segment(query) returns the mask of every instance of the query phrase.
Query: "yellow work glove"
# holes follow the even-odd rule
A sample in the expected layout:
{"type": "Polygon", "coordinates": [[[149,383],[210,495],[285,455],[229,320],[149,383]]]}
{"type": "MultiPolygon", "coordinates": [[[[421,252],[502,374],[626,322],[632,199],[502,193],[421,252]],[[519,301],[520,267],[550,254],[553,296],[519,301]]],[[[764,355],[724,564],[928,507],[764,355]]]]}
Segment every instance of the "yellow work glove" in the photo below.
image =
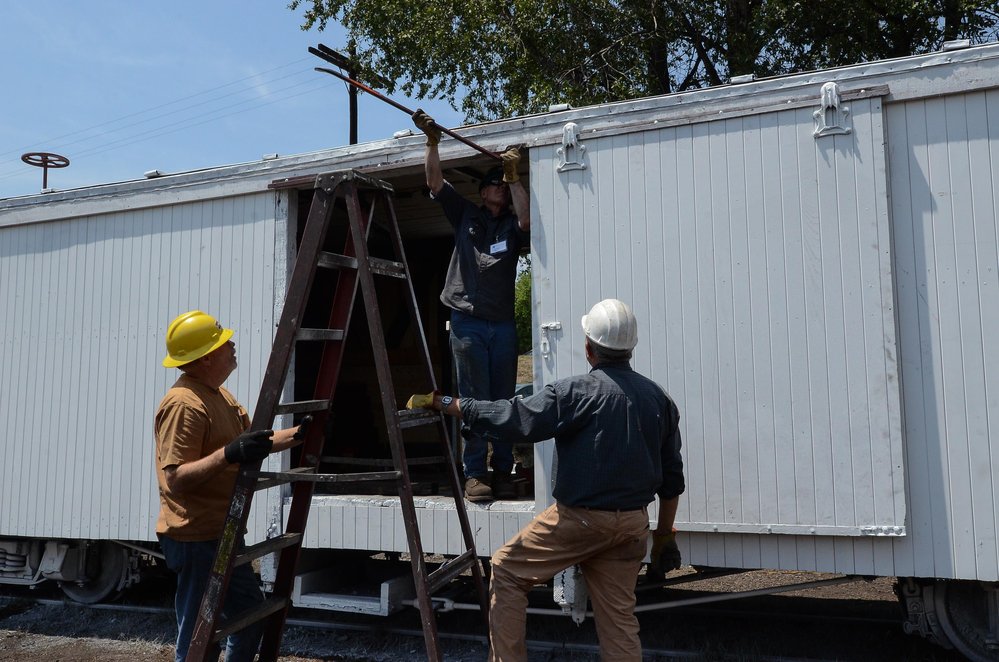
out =
{"type": "Polygon", "coordinates": [[[427,138],[426,145],[437,145],[440,141],[442,133],[441,129],[432,118],[421,109],[417,109],[412,116],[414,123],[420,130],[426,134],[427,138]]]}
{"type": "Polygon", "coordinates": [[[433,409],[433,407],[435,392],[424,394],[415,394],[410,397],[405,408],[410,410],[420,408],[433,409]]]}
{"type": "Polygon", "coordinates": [[[501,154],[502,164],[504,174],[503,181],[509,184],[519,181],[518,167],[520,159],[519,149],[515,148],[510,148],[501,154]]]}
{"type": "Polygon", "coordinates": [[[681,568],[681,555],[675,539],[676,533],[674,529],[668,533],[652,532],[653,542],[647,574],[662,579],[668,572],[681,568]]]}

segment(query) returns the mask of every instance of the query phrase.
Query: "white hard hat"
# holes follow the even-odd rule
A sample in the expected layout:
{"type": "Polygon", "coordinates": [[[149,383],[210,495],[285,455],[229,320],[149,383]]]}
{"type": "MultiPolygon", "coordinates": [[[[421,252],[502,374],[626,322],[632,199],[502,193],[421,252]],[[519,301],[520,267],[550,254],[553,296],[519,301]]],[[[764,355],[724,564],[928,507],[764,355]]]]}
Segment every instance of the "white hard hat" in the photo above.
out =
{"type": "Polygon", "coordinates": [[[618,299],[606,299],[599,302],[592,307],[588,314],[583,316],[581,320],[583,330],[587,338],[592,342],[606,349],[622,351],[632,350],[637,345],[637,321],[630,307],[618,299]]]}

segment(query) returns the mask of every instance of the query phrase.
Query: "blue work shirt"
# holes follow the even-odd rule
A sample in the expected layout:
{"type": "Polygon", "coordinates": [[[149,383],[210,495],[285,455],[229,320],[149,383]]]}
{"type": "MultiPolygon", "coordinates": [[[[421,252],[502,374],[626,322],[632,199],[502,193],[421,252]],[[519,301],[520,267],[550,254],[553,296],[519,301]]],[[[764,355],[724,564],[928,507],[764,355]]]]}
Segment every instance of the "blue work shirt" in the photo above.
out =
{"type": "Polygon", "coordinates": [[[553,495],[558,502],[571,506],[610,510],[644,508],[658,495],[664,500],[678,496],[684,491],[678,407],[660,386],[633,370],[627,361],[597,364],[589,373],[556,381],[531,397],[494,401],[460,400],[463,424],[486,437],[534,442],[555,438],[558,465],[553,495]]]}
{"type": "Polygon", "coordinates": [[[509,210],[495,218],[487,209],[476,205],[456,192],[450,183],[445,181],[443,187],[434,197],[440,204],[455,233],[455,246],[448,269],[445,286],[439,298],[446,306],[481,319],[492,321],[508,321],[514,319],[514,288],[518,258],[521,250],[529,245],[529,233],[520,230],[517,216],[509,210]]]}

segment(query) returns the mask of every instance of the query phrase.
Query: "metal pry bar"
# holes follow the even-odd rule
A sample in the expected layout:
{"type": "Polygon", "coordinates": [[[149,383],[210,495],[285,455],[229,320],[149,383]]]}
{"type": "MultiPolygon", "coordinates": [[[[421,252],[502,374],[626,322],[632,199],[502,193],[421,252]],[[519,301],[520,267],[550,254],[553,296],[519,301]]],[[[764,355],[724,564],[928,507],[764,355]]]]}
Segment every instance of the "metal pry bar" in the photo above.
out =
{"type": "MultiPolygon", "coordinates": [[[[337,71],[317,66],[315,70],[332,75],[379,99],[412,116],[414,111],[377,91],[372,88],[337,71]]],[[[497,153],[489,150],[445,127],[435,123],[442,132],[470,147],[497,160],[502,160],[501,156],[497,153]]],[[[309,47],[309,52],[331,63],[339,66],[335,58],[316,48],[309,47]]]]}

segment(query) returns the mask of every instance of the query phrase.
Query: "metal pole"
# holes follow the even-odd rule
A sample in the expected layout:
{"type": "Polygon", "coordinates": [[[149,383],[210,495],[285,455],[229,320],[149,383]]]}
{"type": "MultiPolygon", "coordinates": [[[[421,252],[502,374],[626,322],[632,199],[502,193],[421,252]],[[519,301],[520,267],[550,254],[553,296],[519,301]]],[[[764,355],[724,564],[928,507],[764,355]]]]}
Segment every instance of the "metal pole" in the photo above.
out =
{"type": "MultiPolygon", "coordinates": [[[[355,86],[349,86],[349,143],[355,146],[358,142],[358,97],[359,91],[355,86]]],[[[354,63],[356,56],[356,45],[352,38],[349,42],[347,51],[349,60],[354,63]]],[[[356,78],[357,74],[355,68],[347,68],[349,78],[356,78]]]]}
{"type": "MultiPolygon", "coordinates": [[[[358,94],[358,90],[354,87],[349,87],[349,144],[354,145],[358,144],[358,104],[357,100],[358,94]]],[[[347,72],[352,76],[355,74],[352,72],[347,72]]]]}

